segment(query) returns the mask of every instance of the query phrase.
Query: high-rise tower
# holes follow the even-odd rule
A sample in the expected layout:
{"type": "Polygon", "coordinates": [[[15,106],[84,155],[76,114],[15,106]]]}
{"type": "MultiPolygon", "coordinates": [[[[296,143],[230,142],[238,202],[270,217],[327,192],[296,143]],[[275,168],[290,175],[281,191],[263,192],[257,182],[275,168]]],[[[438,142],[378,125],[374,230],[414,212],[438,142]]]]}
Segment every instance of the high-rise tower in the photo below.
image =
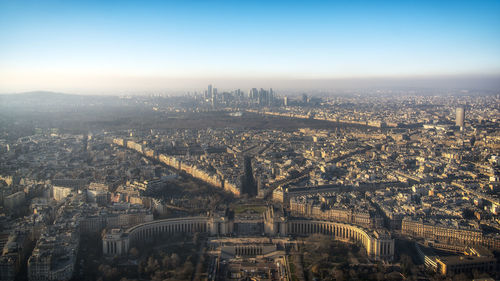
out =
{"type": "Polygon", "coordinates": [[[213,88],[212,91],[211,99],[212,107],[215,107],[217,104],[217,88],[213,88]]]}
{"type": "Polygon", "coordinates": [[[212,85],[210,85],[212,84],[208,85],[207,96],[207,98],[211,98],[212,96],[212,85]]]}
{"type": "Polygon", "coordinates": [[[465,117],[465,109],[463,107],[460,107],[456,108],[456,126],[460,126],[458,127],[462,128],[464,127],[465,117]]]}

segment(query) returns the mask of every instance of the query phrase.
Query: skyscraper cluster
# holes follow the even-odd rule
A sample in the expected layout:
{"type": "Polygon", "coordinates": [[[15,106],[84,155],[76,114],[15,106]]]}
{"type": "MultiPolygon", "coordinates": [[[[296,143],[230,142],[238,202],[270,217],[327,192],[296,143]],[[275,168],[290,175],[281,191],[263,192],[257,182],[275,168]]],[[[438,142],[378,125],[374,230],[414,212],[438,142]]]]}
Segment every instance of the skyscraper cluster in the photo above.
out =
{"type": "Polygon", "coordinates": [[[253,88],[248,91],[248,96],[245,97],[240,89],[228,92],[225,91],[219,94],[216,87],[215,89],[211,83],[207,88],[204,93],[204,100],[212,105],[212,107],[217,107],[218,103],[222,103],[226,104],[233,100],[237,100],[241,101],[246,100],[253,104],[257,104],[261,106],[272,106],[275,101],[275,93],[271,87],[269,90],[253,88]]]}
{"type": "Polygon", "coordinates": [[[210,100],[212,107],[215,107],[217,104],[217,88],[214,88],[211,84],[209,85],[208,86],[207,90],[205,93],[205,98],[206,100],[210,100]]]}
{"type": "Polygon", "coordinates": [[[262,88],[258,91],[257,88],[252,88],[249,92],[248,96],[250,100],[256,102],[260,105],[264,105],[271,106],[274,100],[274,93],[272,88],[271,87],[268,91],[262,88]]]}

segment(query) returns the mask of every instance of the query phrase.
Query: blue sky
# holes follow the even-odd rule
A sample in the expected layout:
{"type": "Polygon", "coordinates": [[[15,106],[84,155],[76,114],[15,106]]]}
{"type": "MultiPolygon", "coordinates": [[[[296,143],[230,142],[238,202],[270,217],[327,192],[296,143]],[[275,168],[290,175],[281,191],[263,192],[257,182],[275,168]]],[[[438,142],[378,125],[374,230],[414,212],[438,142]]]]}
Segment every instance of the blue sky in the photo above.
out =
{"type": "Polygon", "coordinates": [[[368,77],[399,77],[445,75],[500,75],[500,1],[247,1],[118,1],[18,1],[0,0],[0,90],[24,90],[38,88],[63,89],[71,83],[74,89],[91,83],[113,89],[113,83],[135,80],[130,86],[139,89],[153,79],[249,79],[334,79],[368,77]]]}

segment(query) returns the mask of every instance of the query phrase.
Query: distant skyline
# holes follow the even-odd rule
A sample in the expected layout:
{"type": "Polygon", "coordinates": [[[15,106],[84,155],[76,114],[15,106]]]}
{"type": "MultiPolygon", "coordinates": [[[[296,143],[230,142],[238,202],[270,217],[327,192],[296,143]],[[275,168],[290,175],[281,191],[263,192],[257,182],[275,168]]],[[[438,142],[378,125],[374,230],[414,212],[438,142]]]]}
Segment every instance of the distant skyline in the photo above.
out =
{"type": "Polygon", "coordinates": [[[255,87],[319,89],[350,87],[427,87],[500,89],[500,1],[272,1],[163,1],[0,1],[0,93],[40,90],[67,91],[78,93],[117,93],[189,89],[195,89],[209,83],[224,83],[223,87],[245,87],[253,82],[255,87]]]}

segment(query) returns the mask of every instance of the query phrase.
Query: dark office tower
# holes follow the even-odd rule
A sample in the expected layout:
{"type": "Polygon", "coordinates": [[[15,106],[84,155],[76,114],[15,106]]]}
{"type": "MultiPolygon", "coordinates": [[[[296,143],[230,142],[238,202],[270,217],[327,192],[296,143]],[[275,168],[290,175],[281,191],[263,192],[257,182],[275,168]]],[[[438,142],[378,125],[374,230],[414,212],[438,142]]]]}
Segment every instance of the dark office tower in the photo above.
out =
{"type": "Polygon", "coordinates": [[[217,103],[217,88],[213,88],[212,91],[211,102],[213,107],[215,107],[217,103]]]}
{"type": "Polygon", "coordinates": [[[205,100],[209,100],[212,101],[213,91],[213,86],[210,84],[209,83],[207,91],[205,91],[205,100]]]}
{"type": "Polygon", "coordinates": [[[210,83],[208,86],[207,94],[207,98],[211,98],[212,96],[212,86],[210,83]]]}
{"type": "Polygon", "coordinates": [[[308,101],[308,97],[307,94],[304,93],[302,96],[302,101],[305,105],[308,101]]]}
{"type": "Polygon", "coordinates": [[[268,92],[265,90],[261,88],[259,91],[258,96],[258,101],[259,105],[264,105],[268,104],[268,92]]]}
{"type": "Polygon", "coordinates": [[[456,126],[458,126],[462,129],[464,127],[465,117],[465,109],[462,107],[460,107],[456,109],[456,126]]]}
{"type": "Polygon", "coordinates": [[[259,94],[257,89],[256,88],[252,88],[249,93],[249,96],[251,100],[258,100],[258,98],[259,94]]]}
{"type": "Polygon", "coordinates": [[[270,88],[268,96],[268,105],[271,106],[273,104],[274,100],[274,95],[273,90],[274,89],[270,88]]]}
{"type": "Polygon", "coordinates": [[[251,157],[249,156],[244,156],[244,173],[242,179],[242,193],[246,194],[250,196],[256,196],[257,194],[257,186],[254,178],[251,157]]]}

